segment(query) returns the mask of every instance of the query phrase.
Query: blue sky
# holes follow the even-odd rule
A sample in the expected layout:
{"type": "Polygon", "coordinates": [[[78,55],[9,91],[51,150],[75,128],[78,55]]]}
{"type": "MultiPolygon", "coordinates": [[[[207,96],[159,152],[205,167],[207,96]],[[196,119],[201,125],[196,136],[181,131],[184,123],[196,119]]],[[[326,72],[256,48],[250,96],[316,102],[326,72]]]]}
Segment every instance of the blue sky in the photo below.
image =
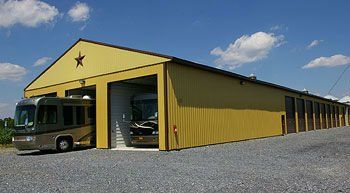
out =
{"type": "MultiPolygon", "coordinates": [[[[349,1],[203,1],[82,1],[78,2],[69,0],[55,1],[42,1],[28,0],[21,2],[0,0],[0,117],[12,116],[15,103],[23,94],[23,88],[80,37],[103,42],[167,54],[246,75],[253,73],[260,79],[300,90],[306,88],[312,93],[324,96],[341,73],[350,62],[350,46],[349,1]]],[[[350,70],[345,73],[331,94],[339,98],[350,94],[350,70]]]]}

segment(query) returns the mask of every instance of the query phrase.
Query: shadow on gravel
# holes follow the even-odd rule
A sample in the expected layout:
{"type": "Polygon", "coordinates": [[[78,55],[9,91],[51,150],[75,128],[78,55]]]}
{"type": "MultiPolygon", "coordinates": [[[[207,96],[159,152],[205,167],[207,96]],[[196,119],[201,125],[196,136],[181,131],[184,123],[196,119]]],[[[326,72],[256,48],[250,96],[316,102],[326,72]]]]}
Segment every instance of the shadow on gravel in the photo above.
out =
{"type": "Polygon", "coordinates": [[[81,148],[76,148],[68,152],[60,152],[53,150],[43,150],[33,151],[21,153],[17,153],[18,156],[38,156],[52,154],[63,154],[71,152],[85,151],[86,150],[92,149],[95,147],[79,147],[81,148]]]}

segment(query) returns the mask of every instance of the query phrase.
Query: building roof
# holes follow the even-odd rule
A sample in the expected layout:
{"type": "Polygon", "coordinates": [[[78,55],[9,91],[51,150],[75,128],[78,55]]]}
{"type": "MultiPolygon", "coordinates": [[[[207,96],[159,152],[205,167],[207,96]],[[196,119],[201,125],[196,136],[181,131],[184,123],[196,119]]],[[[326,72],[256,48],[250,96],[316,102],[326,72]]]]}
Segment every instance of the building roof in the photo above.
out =
{"type": "Polygon", "coordinates": [[[80,38],[56,60],[48,67],[37,77],[30,83],[26,86],[24,90],[27,88],[37,79],[43,74],[52,66],[71,49],[79,42],[82,41],[100,45],[110,47],[116,48],[129,51],[161,57],[166,58],[175,63],[182,64],[180,65],[185,65],[204,70],[228,76],[237,78],[248,82],[252,82],[263,85],[275,88],[284,90],[298,94],[312,97],[331,102],[345,105],[344,104],[336,101],[319,96],[287,87],[272,83],[256,79],[252,79],[249,77],[245,76],[235,73],[216,68],[187,60],[168,55],[147,51],[132,48],[116,45],[90,40],[86,39],[80,38]]]}

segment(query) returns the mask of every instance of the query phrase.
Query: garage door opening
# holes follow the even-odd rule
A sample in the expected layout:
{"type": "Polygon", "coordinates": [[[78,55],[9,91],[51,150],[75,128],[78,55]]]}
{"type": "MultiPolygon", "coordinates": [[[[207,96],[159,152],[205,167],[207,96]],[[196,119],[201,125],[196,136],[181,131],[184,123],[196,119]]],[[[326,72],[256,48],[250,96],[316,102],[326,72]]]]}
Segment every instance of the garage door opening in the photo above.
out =
{"type": "Polygon", "coordinates": [[[113,148],[119,149],[132,148],[130,149],[142,148],[159,149],[158,128],[158,106],[157,83],[157,77],[155,74],[154,76],[150,76],[115,82],[109,84],[109,119],[110,141],[110,147],[113,148]]]}

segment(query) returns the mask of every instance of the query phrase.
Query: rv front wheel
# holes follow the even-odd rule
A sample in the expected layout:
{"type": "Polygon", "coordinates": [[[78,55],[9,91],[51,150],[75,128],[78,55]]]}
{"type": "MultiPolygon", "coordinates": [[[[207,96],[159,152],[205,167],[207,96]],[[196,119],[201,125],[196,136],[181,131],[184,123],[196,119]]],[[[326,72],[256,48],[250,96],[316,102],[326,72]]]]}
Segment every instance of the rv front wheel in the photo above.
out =
{"type": "Polygon", "coordinates": [[[64,152],[68,151],[72,149],[72,143],[70,139],[66,138],[59,138],[57,141],[57,150],[60,152],[64,152]]]}

